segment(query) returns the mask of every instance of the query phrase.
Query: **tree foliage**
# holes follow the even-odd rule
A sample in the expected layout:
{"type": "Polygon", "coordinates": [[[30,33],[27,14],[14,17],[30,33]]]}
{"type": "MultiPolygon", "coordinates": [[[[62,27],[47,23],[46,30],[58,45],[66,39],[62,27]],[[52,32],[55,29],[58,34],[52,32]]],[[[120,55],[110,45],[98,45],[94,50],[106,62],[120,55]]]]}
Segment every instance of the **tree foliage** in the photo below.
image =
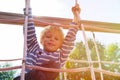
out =
{"type": "MultiPolygon", "coordinates": [[[[111,44],[106,47],[99,42],[98,41],[96,42],[100,58],[101,61],[119,62],[120,60],[120,48],[117,43],[115,44],[111,44]]],[[[85,49],[85,44],[81,41],[82,42],[77,42],[74,49],[71,53],[69,57],[70,59],[79,60],[88,60],[87,57],[85,49]]],[[[67,73],[67,79],[70,80],[91,80],[91,75],[89,71],[84,72],[70,73],[67,73]]],[[[120,65],[113,64],[101,63],[102,67],[101,65],[102,69],[114,72],[118,73],[116,72],[119,72],[120,74],[120,65]]],[[[91,55],[90,53],[92,61],[98,61],[98,58],[96,52],[94,43],[92,39],[90,39],[89,38],[88,43],[90,49],[91,55]]],[[[83,63],[71,62],[67,61],[65,65],[67,69],[68,68],[78,68],[87,67],[90,65],[87,63],[83,63]]],[[[104,80],[120,80],[120,77],[111,76],[107,75],[103,75],[104,80]]],[[[95,73],[96,79],[97,80],[101,80],[100,75],[100,73],[95,73]]],[[[99,64],[98,63],[94,63],[93,66],[95,68],[99,68],[99,64]]]]}
{"type": "MultiPolygon", "coordinates": [[[[15,72],[16,71],[1,71],[0,74],[0,80],[13,80],[15,72]]],[[[0,68],[4,68],[12,66],[11,65],[7,63],[3,64],[2,65],[1,63],[0,68]]]]}
{"type": "MultiPolygon", "coordinates": [[[[120,62],[120,45],[116,44],[118,43],[112,43],[114,44],[110,44],[105,48],[104,59],[102,60],[106,61],[110,61],[113,62],[111,63],[120,62]]],[[[120,64],[103,64],[103,68],[106,70],[111,71],[116,73],[120,73],[120,64]]],[[[104,77],[109,79],[107,80],[120,80],[120,77],[116,77],[112,76],[111,77],[108,75],[105,75],[104,77]]]]}

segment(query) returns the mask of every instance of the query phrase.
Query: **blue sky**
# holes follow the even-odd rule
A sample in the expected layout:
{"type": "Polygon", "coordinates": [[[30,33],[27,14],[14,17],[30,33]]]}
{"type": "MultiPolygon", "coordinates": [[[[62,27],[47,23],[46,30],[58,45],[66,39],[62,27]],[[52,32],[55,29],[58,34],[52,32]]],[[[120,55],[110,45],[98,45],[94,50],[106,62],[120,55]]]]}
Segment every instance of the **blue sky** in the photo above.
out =
{"type": "MultiPolygon", "coordinates": [[[[86,20],[98,21],[109,22],[120,23],[120,0],[78,0],[79,6],[80,4],[81,10],[82,10],[80,15],[81,17],[81,19],[86,20]]],[[[6,59],[17,58],[21,58],[23,53],[23,36],[22,27],[20,26],[12,25],[8,25],[0,24],[0,38],[1,36],[0,43],[0,55],[1,53],[0,59],[6,59]]],[[[44,16],[62,17],[65,18],[73,18],[72,12],[71,11],[71,7],[74,6],[75,2],[75,0],[31,0],[31,4],[33,15],[44,16]]],[[[23,13],[23,9],[25,6],[25,0],[0,0],[0,11],[6,12],[23,13]]],[[[119,42],[120,44],[120,36],[119,34],[103,33],[96,33],[96,39],[100,41],[101,42],[108,44],[109,43],[115,42],[119,42]]],[[[83,40],[81,31],[77,36],[77,40],[83,40]]],[[[38,39],[39,41],[39,36],[41,28],[36,28],[37,32],[38,39]]],[[[91,37],[91,33],[87,33],[87,36],[88,38],[91,37]]]]}

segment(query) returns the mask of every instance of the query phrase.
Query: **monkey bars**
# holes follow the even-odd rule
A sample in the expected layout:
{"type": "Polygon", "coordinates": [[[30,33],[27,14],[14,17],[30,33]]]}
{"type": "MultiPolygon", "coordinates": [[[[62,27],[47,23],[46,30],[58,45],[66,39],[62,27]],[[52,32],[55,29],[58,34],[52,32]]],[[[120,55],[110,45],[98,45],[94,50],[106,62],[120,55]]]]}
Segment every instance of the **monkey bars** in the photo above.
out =
{"type": "MultiPolygon", "coordinates": [[[[84,24],[85,30],[87,31],[100,32],[115,33],[120,33],[120,23],[113,23],[107,22],[93,21],[85,20],[81,20],[81,23],[84,24]]],[[[66,18],[54,17],[40,16],[34,16],[34,21],[36,26],[39,27],[43,27],[53,23],[57,23],[62,24],[59,26],[61,26],[65,29],[67,29],[69,27],[69,23],[73,20],[69,18],[66,18]]],[[[19,25],[23,25],[24,21],[24,16],[23,14],[13,13],[4,12],[0,12],[0,23],[5,24],[10,24],[19,25]]]]}

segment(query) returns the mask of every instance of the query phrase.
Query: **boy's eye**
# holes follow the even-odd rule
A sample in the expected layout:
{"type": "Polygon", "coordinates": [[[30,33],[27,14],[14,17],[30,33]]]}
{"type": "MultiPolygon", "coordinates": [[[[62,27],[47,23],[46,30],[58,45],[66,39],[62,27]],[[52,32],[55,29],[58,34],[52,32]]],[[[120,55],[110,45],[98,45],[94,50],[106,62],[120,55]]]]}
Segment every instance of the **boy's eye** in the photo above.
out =
{"type": "Polygon", "coordinates": [[[47,36],[45,37],[50,38],[52,36],[47,36]]]}
{"type": "Polygon", "coordinates": [[[52,36],[50,35],[46,35],[46,38],[50,38],[52,36]]]}

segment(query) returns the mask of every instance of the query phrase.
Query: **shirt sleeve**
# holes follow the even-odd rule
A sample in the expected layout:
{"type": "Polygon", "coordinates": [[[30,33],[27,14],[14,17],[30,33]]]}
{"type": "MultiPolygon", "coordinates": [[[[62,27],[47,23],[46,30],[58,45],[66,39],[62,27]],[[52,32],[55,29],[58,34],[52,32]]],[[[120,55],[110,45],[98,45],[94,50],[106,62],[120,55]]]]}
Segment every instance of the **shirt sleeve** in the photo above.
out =
{"type": "MultiPolygon", "coordinates": [[[[76,36],[78,29],[79,28],[74,27],[70,27],[66,36],[63,43],[62,47],[60,51],[60,61],[62,65],[64,64],[67,59],[68,56],[70,52],[74,47],[74,41],[76,40],[76,36]]],[[[77,24],[72,24],[74,23],[70,24],[75,26],[77,24]]]]}
{"type": "MultiPolygon", "coordinates": [[[[26,9],[24,9],[24,15],[27,16],[28,16],[28,20],[27,29],[27,49],[28,53],[35,53],[36,51],[39,47],[39,43],[38,43],[35,31],[34,23],[32,15],[31,8],[28,9],[28,14],[26,13],[26,9]]],[[[25,28],[24,31],[25,33],[25,28]]]]}

